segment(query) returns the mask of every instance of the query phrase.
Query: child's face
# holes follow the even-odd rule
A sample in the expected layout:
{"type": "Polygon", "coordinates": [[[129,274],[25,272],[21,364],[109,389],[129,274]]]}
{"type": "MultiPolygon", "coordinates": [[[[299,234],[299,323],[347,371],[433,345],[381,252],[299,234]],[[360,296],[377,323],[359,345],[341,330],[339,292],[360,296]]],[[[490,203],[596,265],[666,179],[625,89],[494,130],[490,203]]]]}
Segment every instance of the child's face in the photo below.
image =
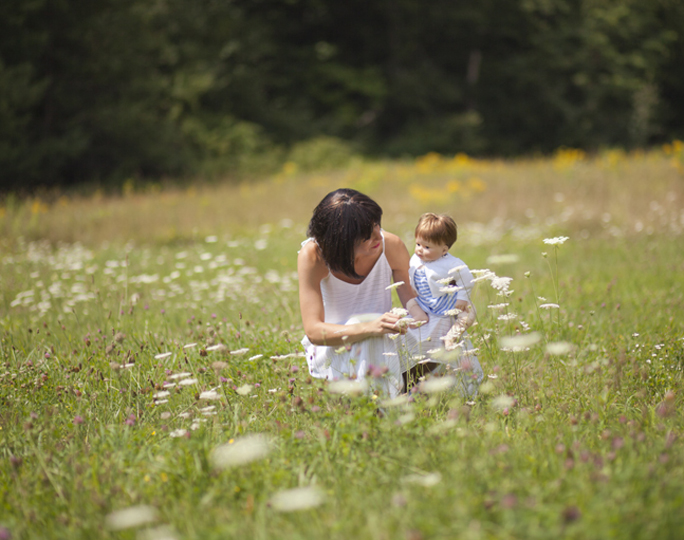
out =
{"type": "Polygon", "coordinates": [[[448,252],[449,248],[446,244],[433,242],[419,236],[417,236],[415,240],[415,253],[423,262],[431,262],[440,258],[448,252]]]}

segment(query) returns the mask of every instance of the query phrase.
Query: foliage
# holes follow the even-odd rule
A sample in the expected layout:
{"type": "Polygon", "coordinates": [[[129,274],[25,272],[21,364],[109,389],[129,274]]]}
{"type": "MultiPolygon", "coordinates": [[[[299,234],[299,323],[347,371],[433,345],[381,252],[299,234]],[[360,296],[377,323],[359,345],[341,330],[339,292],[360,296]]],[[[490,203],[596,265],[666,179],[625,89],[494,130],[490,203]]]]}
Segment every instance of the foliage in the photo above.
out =
{"type": "Polygon", "coordinates": [[[0,246],[0,534],[6,538],[245,538],[444,538],[677,538],[682,529],[682,374],[684,346],[681,240],[684,229],[681,176],[682,144],[677,142],[650,154],[609,153],[589,159],[580,151],[561,150],[554,159],[507,163],[432,154],[414,162],[356,164],[342,173],[281,176],[259,183],[140,191],[133,185],[122,196],[54,201],[10,199],[0,209],[0,246]],[[459,221],[459,238],[452,251],[486,276],[475,288],[478,324],[469,330],[487,377],[475,397],[425,384],[399,400],[387,401],[384,396],[333,393],[334,385],[309,378],[301,350],[295,258],[311,208],[323,192],[340,183],[366,187],[385,209],[383,225],[410,241],[415,220],[425,208],[453,212],[459,221]],[[412,196],[410,186],[443,192],[443,202],[412,196]],[[445,178],[463,179],[461,190],[449,191],[445,178]],[[476,173],[486,189],[465,188],[476,173]],[[494,276],[511,278],[507,286],[495,285],[494,276]],[[176,235],[156,235],[172,225],[176,235]]]}
{"type": "Polygon", "coordinates": [[[261,174],[279,169],[292,145],[319,137],[339,137],[364,154],[417,155],[429,152],[508,155],[552,150],[562,145],[595,150],[607,146],[639,146],[683,136],[684,100],[680,66],[684,57],[684,7],[675,0],[526,0],[519,2],[492,0],[466,6],[445,0],[432,1],[429,9],[416,0],[400,0],[391,4],[318,0],[273,1],[139,0],[88,2],[81,0],[6,0],[0,7],[0,189],[28,189],[42,185],[186,175],[199,172],[208,176],[261,174]]]}

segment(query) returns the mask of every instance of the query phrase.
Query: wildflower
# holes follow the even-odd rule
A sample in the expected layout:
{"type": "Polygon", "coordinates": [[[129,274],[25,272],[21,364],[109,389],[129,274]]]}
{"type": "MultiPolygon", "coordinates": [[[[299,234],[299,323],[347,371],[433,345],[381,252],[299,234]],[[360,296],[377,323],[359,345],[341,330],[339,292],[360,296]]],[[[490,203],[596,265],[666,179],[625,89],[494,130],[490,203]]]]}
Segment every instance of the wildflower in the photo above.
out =
{"type": "Polygon", "coordinates": [[[440,287],[440,292],[450,295],[452,295],[459,291],[463,289],[463,287],[452,285],[453,286],[440,287]]]}
{"type": "Polygon", "coordinates": [[[314,486],[309,487],[304,487],[291,489],[278,492],[270,500],[271,507],[280,512],[288,512],[305,510],[319,506],[325,501],[325,493],[320,489],[314,486]]]}
{"type": "Polygon", "coordinates": [[[169,378],[172,380],[180,379],[188,377],[192,375],[192,373],[184,372],[183,372],[176,374],[172,375],[171,374],[169,378]]]}
{"type": "Polygon", "coordinates": [[[573,350],[574,346],[570,343],[562,341],[560,342],[556,342],[548,343],[546,349],[547,352],[552,355],[564,355],[569,353],[573,350]]]}
{"type": "Polygon", "coordinates": [[[157,355],[156,354],[154,358],[159,360],[167,358],[171,356],[172,354],[172,352],[165,352],[167,353],[162,353],[157,355]]]}
{"type": "Polygon", "coordinates": [[[236,391],[239,395],[244,396],[248,395],[252,390],[252,385],[246,384],[236,389],[236,391]]]}
{"type": "Polygon", "coordinates": [[[217,345],[213,345],[206,348],[206,351],[210,352],[215,351],[222,351],[227,350],[227,347],[223,344],[215,344],[217,345]]]}
{"type": "MultiPolygon", "coordinates": [[[[458,273],[463,270],[467,269],[467,265],[460,265],[458,266],[453,268],[448,271],[448,274],[453,274],[458,273]]],[[[489,272],[489,270],[486,270],[486,272],[489,272]]]]}
{"type": "Polygon", "coordinates": [[[541,339],[541,335],[537,332],[532,332],[528,334],[520,334],[513,336],[501,337],[501,346],[504,347],[514,349],[522,349],[538,343],[541,339]]]}
{"type": "Polygon", "coordinates": [[[217,468],[224,469],[241,465],[263,458],[269,453],[272,444],[269,438],[261,434],[253,434],[244,436],[231,443],[221,445],[215,448],[211,455],[212,464],[217,468]]]}
{"type": "Polygon", "coordinates": [[[84,420],[82,416],[78,415],[76,415],[72,421],[73,424],[75,425],[79,425],[84,423],[84,420]]]}
{"type": "Polygon", "coordinates": [[[432,472],[434,473],[422,474],[414,474],[408,475],[403,478],[403,482],[408,483],[416,484],[425,487],[432,487],[436,485],[440,482],[442,478],[440,472],[432,472]]]}
{"type": "Polygon", "coordinates": [[[421,383],[419,387],[420,391],[426,393],[441,393],[450,389],[456,385],[456,379],[451,376],[444,376],[442,377],[433,377],[421,383]]]}
{"type": "Polygon", "coordinates": [[[491,309],[503,309],[510,305],[509,303],[501,303],[493,305],[488,305],[487,307],[491,309]]]}
{"type": "Polygon", "coordinates": [[[400,317],[405,317],[408,315],[408,311],[402,308],[395,307],[390,310],[390,314],[391,313],[400,317]]]}
{"type": "Polygon", "coordinates": [[[510,264],[517,263],[520,258],[517,254],[503,254],[499,255],[493,255],[487,258],[487,264],[493,264],[491,265],[502,264],[510,264]]]}
{"type": "Polygon", "coordinates": [[[113,512],[106,516],[106,524],[109,529],[116,530],[121,530],[129,528],[136,527],[153,522],[157,519],[157,512],[155,508],[147,505],[140,505],[113,512]]]}
{"type": "Polygon", "coordinates": [[[497,410],[503,411],[505,409],[509,409],[515,404],[515,399],[510,396],[506,395],[500,395],[493,399],[491,403],[493,408],[497,410]]]}
{"type": "Polygon", "coordinates": [[[170,392],[166,391],[162,391],[155,393],[153,396],[154,399],[161,399],[169,396],[170,394],[170,392]]]}
{"type": "Polygon", "coordinates": [[[495,276],[491,278],[491,286],[495,289],[501,291],[507,291],[513,278],[507,277],[501,277],[495,276]]]}
{"type": "Polygon", "coordinates": [[[193,348],[197,346],[197,343],[190,343],[183,346],[184,349],[188,349],[193,348]]]}
{"type": "Polygon", "coordinates": [[[194,378],[187,378],[182,380],[178,383],[179,385],[180,386],[188,386],[193,385],[198,383],[198,380],[194,378]]]}
{"type": "Polygon", "coordinates": [[[221,396],[214,390],[208,390],[210,391],[205,391],[200,393],[199,398],[201,400],[219,400],[221,396]]]}
{"type": "Polygon", "coordinates": [[[256,355],[249,358],[248,357],[248,361],[254,361],[259,359],[263,357],[263,354],[258,354],[256,355]]]}
{"type": "Polygon", "coordinates": [[[544,243],[550,245],[562,245],[565,241],[569,240],[569,237],[563,236],[561,237],[547,238],[543,240],[544,243]]]}
{"type": "Polygon", "coordinates": [[[181,428],[173,431],[169,433],[169,437],[174,438],[183,437],[188,433],[187,430],[181,428]]]}
{"type": "Polygon", "coordinates": [[[396,282],[386,287],[386,290],[392,290],[396,289],[405,284],[405,282],[403,281],[398,281],[400,282],[396,282]]]}
{"type": "Polygon", "coordinates": [[[541,309],[559,309],[560,307],[558,304],[554,303],[544,303],[546,304],[542,304],[538,307],[541,309]]]}
{"type": "Polygon", "coordinates": [[[242,348],[240,349],[239,349],[231,351],[230,352],[231,355],[241,355],[247,353],[249,350],[249,348],[242,348]]]}
{"type": "Polygon", "coordinates": [[[332,381],[328,386],[329,393],[333,393],[347,395],[360,395],[366,392],[368,388],[368,383],[363,379],[356,381],[345,379],[339,379],[341,380],[332,381]]]}

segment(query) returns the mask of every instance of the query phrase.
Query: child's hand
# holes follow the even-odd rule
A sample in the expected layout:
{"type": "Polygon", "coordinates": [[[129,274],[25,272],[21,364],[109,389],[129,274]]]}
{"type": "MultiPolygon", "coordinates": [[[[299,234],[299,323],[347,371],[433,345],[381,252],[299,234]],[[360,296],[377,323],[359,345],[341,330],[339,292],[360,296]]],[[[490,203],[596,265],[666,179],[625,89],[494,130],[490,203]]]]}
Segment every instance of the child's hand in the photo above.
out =
{"type": "Polygon", "coordinates": [[[470,303],[465,300],[458,300],[455,305],[455,309],[458,309],[462,311],[466,311],[468,310],[470,303]]]}

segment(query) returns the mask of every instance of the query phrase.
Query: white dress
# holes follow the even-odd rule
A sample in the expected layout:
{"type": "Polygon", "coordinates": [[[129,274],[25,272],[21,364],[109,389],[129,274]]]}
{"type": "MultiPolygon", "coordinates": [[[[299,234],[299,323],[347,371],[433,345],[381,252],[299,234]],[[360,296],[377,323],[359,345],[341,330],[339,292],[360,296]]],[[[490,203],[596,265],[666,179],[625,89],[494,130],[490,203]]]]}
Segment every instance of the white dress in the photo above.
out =
{"type": "MultiPolygon", "coordinates": [[[[302,340],[310,373],[314,377],[332,380],[346,378],[369,382],[370,386],[393,397],[399,394],[403,387],[402,374],[422,360],[431,360],[438,363],[453,365],[453,357],[445,353],[441,337],[445,336],[453,323],[452,318],[432,316],[428,323],[417,329],[409,329],[406,334],[391,338],[389,334],[370,338],[342,347],[319,346],[312,344],[307,336],[302,340]],[[387,367],[387,373],[381,378],[366,377],[371,366],[378,368],[387,367]]],[[[392,309],[391,291],[386,289],[392,282],[392,271],[386,257],[383,235],[383,252],[365,279],[359,284],[352,284],[342,281],[330,273],[321,280],[320,286],[324,304],[325,322],[336,324],[351,324],[373,319],[392,309]]],[[[483,377],[482,370],[475,356],[466,351],[468,372],[468,380],[464,393],[471,395],[483,377]]],[[[458,361],[462,362],[465,355],[461,351],[458,361]]]]}

